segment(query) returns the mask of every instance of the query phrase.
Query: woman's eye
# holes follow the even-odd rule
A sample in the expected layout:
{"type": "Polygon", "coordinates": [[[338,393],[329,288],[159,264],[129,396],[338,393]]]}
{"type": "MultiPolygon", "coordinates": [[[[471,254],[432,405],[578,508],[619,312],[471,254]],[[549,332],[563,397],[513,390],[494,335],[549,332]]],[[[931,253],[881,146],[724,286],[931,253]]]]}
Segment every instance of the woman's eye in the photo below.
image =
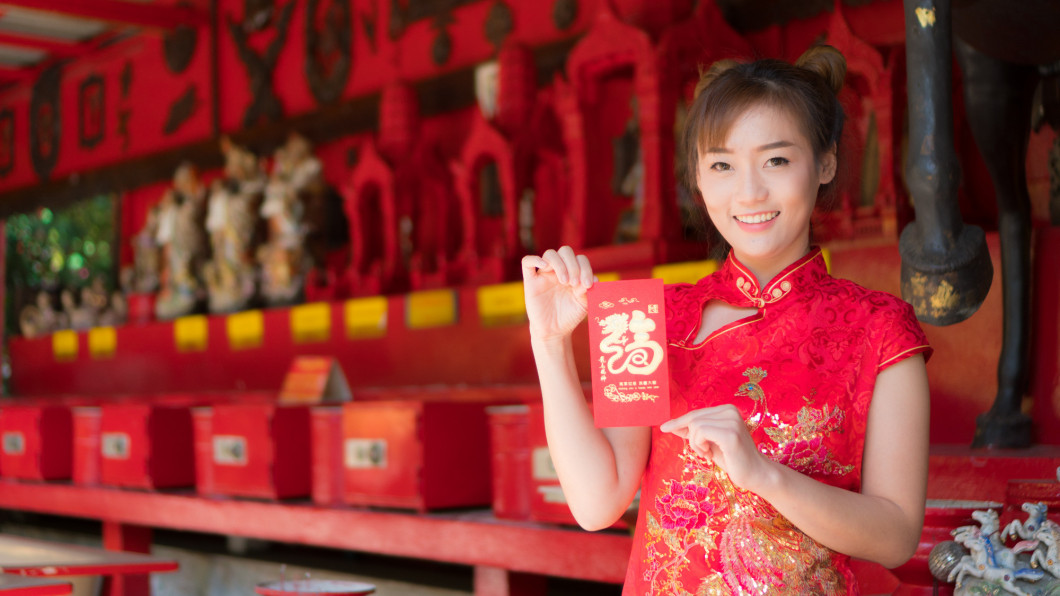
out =
{"type": "Polygon", "coordinates": [[[781,166],[789,163],[789,159],[782,157],[773,157],[768,160],[767,163],[769,166],[774,167],[781,166]]]}
{"type": "Polygon", "coordinates": [[[711,169],[717,171],[726,171],[731,169],[730,165],[724,162],[717,162],[711,165],[711,169]]]}

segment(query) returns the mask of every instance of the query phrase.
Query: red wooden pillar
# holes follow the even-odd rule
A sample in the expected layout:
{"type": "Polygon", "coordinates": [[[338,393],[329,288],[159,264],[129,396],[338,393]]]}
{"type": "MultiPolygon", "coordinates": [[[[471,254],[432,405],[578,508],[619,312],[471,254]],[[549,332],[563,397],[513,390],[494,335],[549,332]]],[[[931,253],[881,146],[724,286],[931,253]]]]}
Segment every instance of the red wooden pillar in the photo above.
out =
{"type": "MultiPolygon", "coordinates": [[[[145,553],[151,553],[152,529],[148,527],[121,523],[112,521],[103,521],[103,547],[109,550],[145,553]]],[[[150,589],[149,576],[145,574],[131,575],[112,575],[104,578],[101,594],[105,596],[150,596],[150,589]]]]}
{"type": "Polygon", "coordinates": [[[547,577],[542,575],[516,572],[502,568],[479,565],[474,567],[474,596],[544,596],[547,591],[547,577]]]}

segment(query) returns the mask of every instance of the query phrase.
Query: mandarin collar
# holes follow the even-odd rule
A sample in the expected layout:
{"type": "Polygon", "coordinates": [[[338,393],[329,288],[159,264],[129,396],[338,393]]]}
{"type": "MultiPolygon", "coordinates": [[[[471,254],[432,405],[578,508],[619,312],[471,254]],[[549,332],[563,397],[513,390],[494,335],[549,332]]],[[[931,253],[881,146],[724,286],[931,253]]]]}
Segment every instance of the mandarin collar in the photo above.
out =
{"type": "Polygon", "coordinates": [[[759,288],[759,282],[753,273],[737,259],[731,250],[720,271],[722,284],[732,291],[733,305],[752,307],[762,309],[767,305],[776,304],[795,291],[804,291],[824,276],[828,276],[827,267],[820,248],[812,247],[808,254],[797,260],[780,272],[763,287],[759,288]]]}

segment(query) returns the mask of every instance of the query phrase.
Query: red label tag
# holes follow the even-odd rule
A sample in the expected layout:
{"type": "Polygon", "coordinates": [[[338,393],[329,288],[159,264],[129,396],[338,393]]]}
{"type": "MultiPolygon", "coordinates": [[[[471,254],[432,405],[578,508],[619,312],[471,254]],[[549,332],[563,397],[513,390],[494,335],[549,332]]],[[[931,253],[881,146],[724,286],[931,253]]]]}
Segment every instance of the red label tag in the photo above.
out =
{"type": "Polygon", "coordinates": [[[646,279],[596,283],[588,292],[588,323],[593,392],[594,418],[597,427],[654,426],[670,419],[669,381],[663,288],[662,279],[646,279]]]}

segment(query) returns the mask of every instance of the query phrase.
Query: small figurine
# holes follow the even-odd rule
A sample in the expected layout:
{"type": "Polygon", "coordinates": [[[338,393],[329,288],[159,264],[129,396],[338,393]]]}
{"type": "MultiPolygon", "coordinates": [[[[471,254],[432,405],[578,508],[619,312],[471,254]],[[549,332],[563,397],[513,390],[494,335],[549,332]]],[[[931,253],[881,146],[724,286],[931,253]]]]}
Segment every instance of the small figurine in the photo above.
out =
{"type": "Polygon", "coordinates": [[[109,303],[105,309],[99,314],[98,325],[103,326],[116,326],[125,324],[128,316],[128,310],[125,298],[123,293],[119,291],[115,291],[111,293],[109,303]]]}
{"type": "Polygon", "coordinates": [[[225,155],[225,178],[212,184],[205,227],[210,239],[212,258],[205,266],[203,271],[207,287],[210,311],[216,313],[235,312],[247,308],[256,293],[256,274],[252,258],[259,236],[257,229],[259,221],[258,214],[265,188],[265,177],[258,159],[252,152],[223,138],[220,145],[225,155]]]}
{"type": "Polygon", "coordinates": [[[953,531],[954,541],[946,541],[935,545],[929,557],[929,566],[933,576],[941,581],[956,582],[955,596],[965,596],[975,594],[998,594],[1003,592],[1020,596],[1035,596],[1060,593],[1060,525],[1046,518],[1047,507],[1042,503],[1023,503],[1022,510],[1028,514],[1025,521],[1015,520],[999,531],[998,513],[992,510],[976,511],[971,516],[981,525],[977,526],[963,526],[953,531]],[[1010,549],[1003,542],[1003,537],[1018,537],[1022,539],[1010,549]]]}
{"type": "Polygon", "coordinates": [[[271,178],[265,189],[265,199],[260,213],[268,222],[266,243],[258,250],[257,258],[262,268],[262,295],[267,305],[289,305],[299,300],[302,294],[305,278],[312,261],[304,247],[311,224],[306,221],[307,202],[318,200],[325,192],[321,162],[313,155],[309,142],[301,135],[291,134],[285,145],[276,150],[271,178]]]}
{"type": "Polygon", "coordinates": [[[201,288],[198,272],[205,255],[206,247],[204,233],[202,228],[205,203],[205,191],[194,165],[182,164],[174,175],[173,188],[167,191],[161,202],[155,239],[162,250],[162,272],[160,276],[160,290],[155,304],[156,316],[160,319],[167,320],[190,314],[200,300],[201,288]]]}
{"type": "Polygon", "coordinates": [[[148,210],[147,216],[143,227],[132,239],[132,246],[134,257],[134,262],[131,274],[131,279],[125,283],[126,291],[138,293],[152,293],[157,291],[160,283],[161,253],[158,238],[159,221],[161,214],[161,208],[158,204],[148,210]]]}
{"type": "Polygon", "coordinates": [[[66,320],[64,315],[53,307],[52,298],[48,292],[41,290],[36,297],[35,303],[25,306],[21,311],[19,317],[19,324],[22,335],[27,338],[41,337],[55,331],[66,327],[66,320]]]}

